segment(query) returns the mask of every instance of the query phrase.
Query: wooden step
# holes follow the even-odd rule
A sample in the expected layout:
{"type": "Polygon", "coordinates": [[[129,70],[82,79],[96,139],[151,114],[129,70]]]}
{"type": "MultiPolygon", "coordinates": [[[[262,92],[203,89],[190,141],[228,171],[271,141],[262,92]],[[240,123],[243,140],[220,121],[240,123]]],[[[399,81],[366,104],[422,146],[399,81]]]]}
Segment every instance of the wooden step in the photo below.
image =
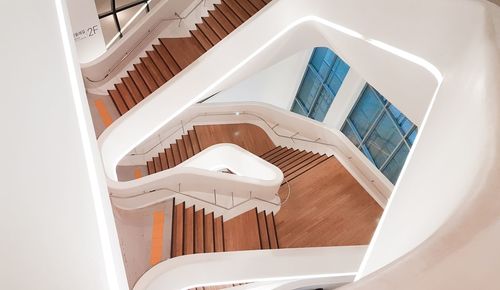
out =
{"type": "Polygon", "coordinates": [[[276,227],[275,224],[274,213],[272,213],[267,215],[267,227],[269,236],[270,246],[271,249],[279,249],[279,245],[276,227]]]}
{"type": "Polygon", "coordinates": [[[262,0],[249,0],[249,2],[251,2],[254,7],[255,7],[259,10],[265,7],[266,4],[267,3],[262,0]]]}
{"type": "Polygon", "coordinates": [[[205,211],[206,210],[202,209],[195,212],[194,227],[195,227],[194,236],[195,246],[194,244],[195,253],[204,253],[205,251],[204,247],[205,247],[204,243],[205,239],[204,236],[205,232],[204,228],[205,224],[204,218],[205,220],[205,211]]]}
{"type": "Polygon", "coordinates": [[[141,61],[145,66],[153,78],[157,86],[159,87],[165,83],[166,81],[162,74],[158,68],[150,57],[141,57],[140,59],[141,61]]]}
{"type": "Polygon", "coordinates": [[[257,209],[255,208],[237,216],[224,223],[224,247],[225,251],[257,250],[261,248],[261,244],[260,240],[257,209]]]}
{"type": "Polygon", "coordinates": [[[167,159],[167,163],[168,161],[169,168],[171,168],[175,166],[174,156],[173,155],[172,150],[171,148],[167,148],[166,150],[165,148],[165,152],[167,159]]]}
{"type": "Polygon", "coordinates": [[[214,222],[214,214],[213,212],[205,216],[204,223],[204,252],[206,253],[210,253],[215,251],[214,244],[215,237],[214,222]]]}
{"type": "Polygon", "coordinates": [[[278,164],[272,163],[274,164],[280,168],[283,172],[285,172],[291,168],[292,168],[298,164],[300,164],[304,162],[315,155],[311,152],[300,151],[300,153],[291,157],[287,160],[278,164]]]}
{"type": "Polygon", "coordinates": [[[193,145],[192,147],[191,141],[188,135],[183,135],[182,138],[186,150],[187,156],[188,159],[194,156],[193,145]]]}
{"type": "Polygon", "coordinates": [[[148,51],[146,52],[148,56],[153,62],[158,69],[165,80],[166,81],[170,80],[173,76],[173,74],[158,52],[156,50],[152,51],[148,51]]]}
{"type": "Polygon", "coordinates": [[[247,0],[238,0],[237,2],[250,16],[250,17],[257,13],[258,11],[258,10],[252,3],[247,0]]]}
{"type": "Polygon", "coordinates": [[[201,30],[198,29],[190,31],[191,35],[196,39],[201,46],[202,48],[203,46],[204,51],[208,51],[209,49],[213,47],[213,45],[206,35],[201,31],[201,30]]]}
{"type": "Polygon", "coordinates": [[[271,162],[275,157],[280,155],[288,151],[290,149],[286,147],[280,147],[280,149],[275,151],[271,154],[264,158],[266,161],[271,162]]]}
{"type": "Polygon", "coordinates": [[[221,4],[217,4],[215,5],[216,9],[220,11],[236,29],[238,27],[244,22],[236,15],[238,14],[234,13],[232,9],[223,1],[221,4]]]}
{"type": "Polygon", "coordinates": [[[156,173],[155,166],[153,161],[147,161],[147,167],[149,176],[150,175],[156,173]]]}
{"type": "Polygon", "coordinates": [[[198,42],[197,40],[191,37],[184,38],[160,38],[161,43],[165,46],[181,69],[184,69],[192,63],[206,51],[203,48],[198,42]]]}
{"type": "Polygon", "coordinates": [[[180,72],[181,70],[180,66],[176,63],[174,59],[168,50],[161,43],[158,45],[153,45],[153,47],[158,53],[166,64],[174,76],[180,72]]]}
{"type": "Polygon", "coordinates": [[[143,63],[137,63],[139,64],[134,64],[134,67],[146,84],[149,90],[149,91],[153,92],[154,91],[158,88],[158,86],[154,79],[149,71],[143,63]]]}
{"type": "Polygon", "coordinates": [[[325,155],[321,155],[320,157],[315,159],[306,165],[303,166],[292,172],[293,171],[288,172],[286,175],[286,181],[290,181],[296,178],[311,169],[325,161],[329,159],[329,157],[325,155]]]}
{"type": "Polygon", "coordinates": [[[274,148],[261,155],[260,158],[265,159],[269,156],[273,154],[282,148],[281,146],[278,146],[274,148]]]}
{"type": "Polygon", "coordinates": [[[258,214],[259,231],[261,243],[261,249],[270,249],[270,244],[267,223],[266,213],[263,211],[258,214]]]}
{"type": "Polygon", "coordinates": [[[181,159],[179,149],[177,144],[171,144],[170,148],[171,148],[174,160],[174,162],[175,166],[181,163],[181,159]]]}
{"type": "Polygon", "coordinates": [[[127,106],[126,105],[121,96],[117,90],[108,90],[108,94],[109,94],[115,106],[120,114],[121,115],[125,114],[128,110],[127,106]]]}
{"type": "Polygon", "coordinates": [[[222,39],[205,23],[199,23],[201,24],[196,24],[197,28],[205,35],[212,45],[213,46],[214,46],[222,39]]]}
{"type": "Polygon", "coordinates": [[[162,171],[160,158],[158,157],[153,157],[153,161],[155,169],[155,172],[159,172],[162,171]]]}
{"type": "Polygon", "coordinates": [[[224,229],[223,220],[222,216],[220,216],[214,219],[214,251],[217,252],[223,252],[225,251],[224,240],[224,229]]]}
{"type": "Polygon", "coordinates": [[[133,99],[136,104],[142,101],[143,97],[142,94],[139,89],[136,85],[131,77],[123,77],[125,78],[121,78],[122,82],[124,83],[131,95],[133,99]]]}
{"type": "Polygon", "coordinates": [[[211,16],[207,17],[203,17],[203,22],[216,34],[219,39],[221,39],[225,38],[228,34],[228,33],[220,23],[219,23],[215,17],[211,16]]]}
{"type": "Polygon", "coordinates": [[[189,130],[188,133],[191,143],[193,149],[193,153],[196,154],[200,152],[202,152],[201,151],[198,138],[197,137],[196,132],[193,130],[189,130]]]}
{"type": "Polygon", "coordinates": [[[179,151],[181,160],[181,162],[185,162],[183,161],[187,160],[187,156],[186,147],[183,141],[184,140],[177,139],[176,141],[177,147],[179,151]]]}
{"type": "Polygon", "coordinates": [[[227,4],[230,8],[238,17],[242,22],[244,22],[250,18],[250,14],[247,12],[245,10],[236,0],[223,0],[223,2],[227,4]]]}
{"type": "Polygon", "coordinates": [[[174,206],[173,216],[172,231],[172,237],[171,258],[183,255],[184,233],[184,216],[185,204],[184,202],[174,206]]]}
{"type": "Polygon", "coordinates": [[[161,169],[164,170],[169,169],[169,167],[167,159],[165,152],[163,152],[159,153],[159,154],[161,166],[161,169]]]}
{"type": "Polygon", "coordinates": [[[195,245],[194,238],[195,229],[194,224],[194,206],[188,207],[190,208],[185,209],[184,216],[184,239],[183,243],[184,249],[183,253],[184,255],[193,254],[194,252],[194,243],[195,245]]]}
{"type": "Polygon", "coordinates": [[[269,162],[274,164],[275,161],[278,161],[287,156],[288,156],[295,151],[295,150],[291,148],[287,148],[286,150],[280,152],[280,153],[266,159],[269,162]]]}
{"type": "Polygon", "coordinates": [[[119,83],[115,85],[115,87],[118,91],[120,95],[124,101],[126,105],[129,110],[133,107],[134,107],[136,103],[135,103],[126,86],[122,83],[119,83]]]}
{"type": "Polygon", "coordinates": [[[295,150],[287,155],[286,155],[279,159],[272,162],[275,166],[279,167],[283,165],[284,167],[285,165],[283,164],[288,164],[299,158],[307,152],[299,150],[295,150]]]}
{"type": "Polygon", "coordinates": [[[128,74],[135,84],[139,90],[141,94],[142,98],[144,98],[150,95],[152,91],[150,90],[145,82],[141,76],[138,71],[134,70],[130,71],[128,71],[128,74]]]}
{"type": "Polygon", "coordinates": [[[216,20],[224,30],[227,34],[229,34],[236,28],[226,17],[219,9],[216,9],[208,12],[210,16],[208,18],[216,20]]]}

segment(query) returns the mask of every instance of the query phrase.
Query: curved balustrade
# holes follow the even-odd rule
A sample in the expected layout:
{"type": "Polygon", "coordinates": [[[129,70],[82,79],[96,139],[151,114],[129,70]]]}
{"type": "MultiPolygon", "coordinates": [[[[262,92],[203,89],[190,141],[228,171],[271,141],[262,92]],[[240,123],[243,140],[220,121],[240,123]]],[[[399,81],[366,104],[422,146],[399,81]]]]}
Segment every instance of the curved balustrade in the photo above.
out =
{"type": "MultiPolygon", "coordinates": [[[[403,110],[408,109],[410,118],[421,124],[419,134],[398,180],[365,258],[359,276],[363,277],[412,252],[383,271],[351,285],[360,289],[400,289],[431,289],[439,286],[467,285],[493,289],[498,283],[498,275],[491,274],[489,261],[500,261],[500,252],[491,250],[499,239],[498,230],[498,176],[500,161],[500,124],[495,120],[500,113],[498,76],[500,68],[494,19],[499,15],[497,5],[482,1],[448,0],[377,0],[373,1],[351,0],[277,0],[262,13],[204,55],[180,74],[108,128],[99,141],[105,169],[109,178],[116,179],[115,167],[123,157],[195,102],[229,86],[276,61],[306,47],[327,46],[332,48],[395,105],[403,110]],[[469,271],[476,275],[457,275],[457,268],[462,273],[469,271]],[[360,7],[371,12],[360,15],[360,7]]],[[[304,260],[297,259],[293,264],[301,265],[304,260]]],[[[174,279],[180,283],[187,279],[174,279]]]]}

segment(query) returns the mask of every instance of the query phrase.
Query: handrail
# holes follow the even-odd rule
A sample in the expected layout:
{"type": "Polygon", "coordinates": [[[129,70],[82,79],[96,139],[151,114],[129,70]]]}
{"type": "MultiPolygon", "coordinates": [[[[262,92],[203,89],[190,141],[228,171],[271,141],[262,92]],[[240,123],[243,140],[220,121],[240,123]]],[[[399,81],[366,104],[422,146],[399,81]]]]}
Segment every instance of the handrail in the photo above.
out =
{"type": "Polygon", "coordinates": [[[226,116],[243,115],[247,115],[255,117],[264,122],[264,123],[276,136],[289,139],[295,142],[294,140],[308,142],[321,145],[330,146],[337,148],[339,148],[335,145],[330,143],[323,142],[319,142],[320,138],[312,140],[301,138],[294,137],[300,134],[300,132],[296,132],[290,136],[283,135],[277,132],[274,128],[279,128],[280,124],[276,124],[272,126],[262,117],[254,113],[244,111],[240,112],[226,113],[205,113],[199,114],[195,116],[186,122],[182,122],[178,129],[175,130],[170,134],[163,138],[152,146],[151,148],[141,153],[137,153],[133,152],[128,155],[131,156],[136,156],[145,155],[151,152],[155,148],[166,140],[171,137],[179,131],[179,129],[184,128],[184,125],[192,122],[198,118],[202,117],[213,116],[226,116]]]}
{"type": "Polygon", "coordinates": [[[172,18],[168,18],[159,20],[153,27],[147,30],[147,34],[139,41],[129,50],[125,52],[124,56],[115,63],[101,79],[95,80],[89,78],[89,77],[85,76],[86,80],[92,83],[96,83],[101,82],[108,78],[128,57],[130,55],[138,48],[142,45],[145,40],[149,38],[152,34],[159,26],[165,22],[178,20],[180,25],[184,19],[188,18],[200,5],[202,3],[206,3],[206,0],[200,0],[199,3],[194,6],[185,16],[181,16],[176,12],[173,14],[177,17],[172,18]]]}
{"type": "MultiPolygon", "coordinates": [[[[274,206],[283,206],[289,199],[291,195],[291,187],[285,178],[284,181],[288,187],[288,192],[286,197],[283,202],[277,192],[274,197],[278,197],[279,201],[278,203],[268,200],[257,197],[252,196],[252,191],[249,192],[249,198],[237,204],[234,204],[234,192],[232,192],[232,207],[227,207],[216,203],[216,197],[213,202],[199,198],[195,196],[188,194],[184,193],[180,191],[181,183],[179,183],[179,190],[174,190],[170,188],[164,187],[160,187],[152,190],[146,191],[136,194],[124,196],[117,195],[110,192],[110,197],[118,199],[126,199],[138,197],[146,195],[151,193],[165,190],[169,191],[200,201],[225,210],[231,210],[235,208],[252,200],[258,200],[270,204],[274,206]]],[[[217,194],[216,189],[214,189],[214,197],[217,194]]]]}

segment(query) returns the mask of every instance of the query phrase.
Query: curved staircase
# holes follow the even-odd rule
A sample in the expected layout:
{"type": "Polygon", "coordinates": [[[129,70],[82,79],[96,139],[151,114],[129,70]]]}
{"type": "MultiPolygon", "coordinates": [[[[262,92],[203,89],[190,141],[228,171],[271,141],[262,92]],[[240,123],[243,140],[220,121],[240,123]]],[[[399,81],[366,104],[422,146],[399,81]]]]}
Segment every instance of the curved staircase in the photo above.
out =
{"type": "Polygon", "coordinates": [[[182,38],[159,38],[159,44],[153,45],[153,50],[146,51],[146,57],[141,57],[140,62],[134,65],[134,69],[127,72],[128,76],[121,78],[121,82],[114,85],[115,89],[107,91],[120,115],[124,114],[161,86],[172,78],[237,28],[272,0],[222,0],[220,4],[215,4],[213,10],[209,11],[209,16],[202,18],[202,23],[196,24],[196,29],[190,31],[191,36],[182,38]]]}

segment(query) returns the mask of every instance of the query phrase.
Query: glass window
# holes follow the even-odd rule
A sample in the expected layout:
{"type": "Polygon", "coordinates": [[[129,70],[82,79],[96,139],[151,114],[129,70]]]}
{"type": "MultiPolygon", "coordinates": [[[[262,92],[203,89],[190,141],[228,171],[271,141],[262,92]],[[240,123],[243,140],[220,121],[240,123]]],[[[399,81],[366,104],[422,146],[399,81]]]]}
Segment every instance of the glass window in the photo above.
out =
{"type": "Polygon", "coordinates": [[[417,127],[401,112],[381,95],[371,86],[367,85],[361,94],[356,104],[346,120],[344,125],[342,131],[367,157],[392,183],[396,182],[408,154],[418,132],[417,127]]]}
{"type": "Polygon", "coordinates": [[[316,48],[313,52],[311,58],[300,87],[297,93],[296,98],[291,110],[292,111],[319,121],[323,121],[350,67],[332,51],[327,48],[316,48]],[[302,107],[298,108],[299,104],[302,107]]]}

